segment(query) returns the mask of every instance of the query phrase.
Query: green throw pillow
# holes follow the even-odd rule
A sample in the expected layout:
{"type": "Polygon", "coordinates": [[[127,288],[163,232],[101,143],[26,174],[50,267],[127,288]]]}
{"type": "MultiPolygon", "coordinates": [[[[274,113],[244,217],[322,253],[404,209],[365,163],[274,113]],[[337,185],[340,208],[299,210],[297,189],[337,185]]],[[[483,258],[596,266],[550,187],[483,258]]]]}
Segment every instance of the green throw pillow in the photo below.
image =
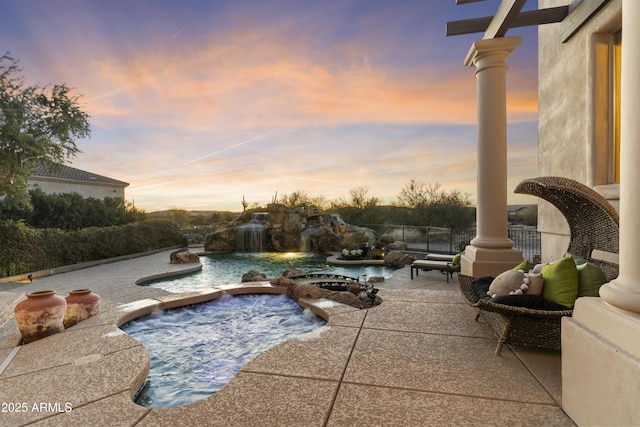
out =
{"type": "Polygon", "coordinates": [[[571,256],[573,259],[576,265],[580,265],[584,264],[588,262],[587,260],[579,256],[573,254],[569,252],[567,252],[566,251],[565,256],[571,256]]]}
{"type": "Polygon", "coordinates": [[[607,282],[607,280],[602,270],[593,263],[588,262],[577,266],[577,269],[579,277],[579,285],[578,296],[586,296],[599,297],[599,290],[601,286],[607,282]]]}
{"type": "Polygon", "coordinates": [[[530,268],[530,263],[529,261],[525,259],[519,264],[515,267],[514,266],[513,270],[521,270],[526,273],[529,272],[530,268]]]}
{"type": "Polygon", "coordinates": [[[567,255],[571,255],[577,267],[579,282],[578,297],[586,296],[599,297],[599,288],[608,281],[602,270],[596,265],[590,262],[585,259],[569,253],[567,251],[567,255]]]}
{"type": "Polygon", "coordinates": [[[544,286],[542,294],[543,298],[572,309],[578,294],[579,281],[578,272],[572,256],[568,255],[563,258],[551,264],[545,265],[542,269],[542,274],[544,281],[544,286]]]}

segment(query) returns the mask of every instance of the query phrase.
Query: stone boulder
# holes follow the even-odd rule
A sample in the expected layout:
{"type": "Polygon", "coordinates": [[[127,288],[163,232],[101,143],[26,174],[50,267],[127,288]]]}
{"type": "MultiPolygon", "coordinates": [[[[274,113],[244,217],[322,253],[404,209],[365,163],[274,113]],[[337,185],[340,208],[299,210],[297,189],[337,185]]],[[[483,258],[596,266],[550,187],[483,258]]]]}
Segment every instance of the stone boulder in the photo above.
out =
{"type": "Polygon", "coordinates": [[[360,308],[364,309],[366,308],[370,308],[381,304],[383,301],[381,297],[377,295],[372,299],[365,295],[361,300],[361,304],[360,308]]]}
{"type": "Polygon", "coordinates": [[[416,259],[400,251],[394,251],[387,252],[384,257],[384,262],[386,266],[404,267],[405,265],[409,265],[416,259]]]}
{"type": "Polygon", "coordinates": [[[290,213],[285,215],[283,219],[282,224],[283,232],[288,233],[294,233],[299,234],[302,229],[304,228],[302,224],[302,219],[299,214],[295,213],[290,213]]]}
{"type": "Polygon", "coordinates": [[[386,245],[387,244],[394,243],[395,241],[395,237],[392,235],[394,234],[386,233],[381,236],[379,240],[384,244],[386,245]]]}
{"type": "Polygon", "coordinates": [[[204,243],[204,236],[203,236],[199,234],[191,233],[193,234],[184,234],[183,237],[182,242],[182,246],[186,247],[191,246],[198,245],[204,243]]]}
{"type": "Polygon", "coordinates": [[[335,291],[325,297],[325,298],[330,299],[349,306],[359,309],[371,308],[372,307],[381,304],[382,300],[379,296],[375,295],[373,299],[364,291],[360,291],[356,293],[340,291],[335,291]]]}
{"type": "Polygon", "coordinates": [[[288,278],[283,275],[284,276],[279,276],[275,278],[270,281],[271,285],[276,286],[284,287],[288,289],[289,289],[299,284],[293,280],[288,278]]]}
{"type": "Polygon", "coordinates": [[[216,252],[231,252],[235,250],[235,242],[236,234],[234,228],[229,224],[220,224],[213,229],[211,233],[206,236],[204,242],[204,247],[205,251],[216,252]]]}
{"type": "Polygon", "coordinates": [[[268,280],[266,276],[262,273],[259,272],[255,270],[249,270],[248,272],[243,274],[241,280],[241,282],[249,282],[264,281],[268,280]]]}
{"type": "Polygon", "coordinates": [[[345,233],[347,229],[347,225],[341,217],[337,214],[329,214],[327,220],[326,218],[326,223],[328,223],[331,227],[333,232],[337,234],[345,233]]]}
{"type": "Polygon", "coordinates": [[[294,268],[286,268],[282,274],[285,278],[288,278],[292,276],[297,276],[306,274],[302,271],[302,270],[294,268]]]}
{"type": "Polygon", "coordinates": [[[309,298],[314,299],[323,298],[331,294],[331,291],[325,290],[311,284],[297,284],[287,290],[287,295],[297,301],[301,298],[309,298]]]}
{"type": "Polygon", "coordinates": [[[281,230],[280,231],[273,229],[268,232],[271,233],[270,242],[274,250],[278,252],[295,252],[299,251],[300,247],[300,232],[291,233],[285,232],[281,230]]]}
{"type": "Polygon", "coordinates": [[[311,241],[311,247],[317,252],[332,252],[340,249],[340,242],[341,240],[340,236],[335,233],[330,229],[326,227],[318,227],[310,229],[306,232],[309,240],[311,241]]]}
{"type": "Polygon", "coordinates": [[[170,256],[170,264],[178,264],[199,263],[200,261],[199,257],[197,254],[189,252],[188,248],[183,248],[178,250],[171,253],[170,256]]]}
{"type": "Polygon", "coordinates": [[[359,309],[362,308],[362,303],[360,298],[356,295],[350,292],[339,291],[335,291],[328,294],[325,298],[333,300],[340,303],[354,307],[359,309]]]}
{"type": "Polygon", "coordinates": [[[347,291],[352,294],[357,295],[361,292],[362,292],[362,286],[360,283],[356,282],[353,282],[349,284],[347,291]]]}
{"type": "Polygon", "coordinates": [[[307,207],[303,210],[307,218],[311,218],[318,217],[324,215],[323,211],[318,208],[314,206],[309,206],[311,207],[307,207]]]}
{"type": "Polygon", "coordinates": [[[387,249],[390,250],[407,251],[408,247],[407,243],[402,241],[396,241],[387,245],[387,249]]]}

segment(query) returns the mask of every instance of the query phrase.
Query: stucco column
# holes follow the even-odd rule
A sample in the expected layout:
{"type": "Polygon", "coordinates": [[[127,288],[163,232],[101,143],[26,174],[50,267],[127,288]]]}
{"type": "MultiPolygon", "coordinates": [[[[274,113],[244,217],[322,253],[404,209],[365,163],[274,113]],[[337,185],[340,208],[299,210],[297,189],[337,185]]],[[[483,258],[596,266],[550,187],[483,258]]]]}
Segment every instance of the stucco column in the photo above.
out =
{"type": "Polygon", "coordinates": [[[640,160],[640,123],[640,81],[636,78],[640,65],[640,0],[622,0],[623,39],[622,44],[621,134],[620,233],[619,262],[619,277],[600,288],[600,298],[577,298],[572,317],[566,316],[562,320],[562,408],[579,425],[640,425],[640,412],[637,407],[640,390],[640,349],[637,338],[640,334],[640,264],[637,257],[640,252],[640,197],[636,194],[640,184],[640,169],[637,165],[640,160]]]}
{"type": "Polygon", "coordinates": [[[600,296],[608,303],[616,307],[633,312],[640,313],[640,264],[638,258],[640,251],[640,198],[637,193],[640,186],[640,169],[637,165],[640,161],[640,126],[637,121],[640,116],[640,81],[637,77],[640,64],[640,0],[623,0],[622,37],[621,115],[620,192],[620,222],[619,277],[600,288],[600,296]]]}
{"type": "Polygon", "coordinates": [[[506,84],[507,58],[521,41],[523,37],[510,37],[482,40],[474,42],[465,60],[465,66],[476,66],[478,122],[477,157],[477,209],[476,220],[477,234],[465,251],[465,255],[462,260],[462,273],[474,277],[490,275],[495,276],[522,261],[522,253],[512,249],[514,244],[508,237],[507,222],[507,151],[506,84]]]}

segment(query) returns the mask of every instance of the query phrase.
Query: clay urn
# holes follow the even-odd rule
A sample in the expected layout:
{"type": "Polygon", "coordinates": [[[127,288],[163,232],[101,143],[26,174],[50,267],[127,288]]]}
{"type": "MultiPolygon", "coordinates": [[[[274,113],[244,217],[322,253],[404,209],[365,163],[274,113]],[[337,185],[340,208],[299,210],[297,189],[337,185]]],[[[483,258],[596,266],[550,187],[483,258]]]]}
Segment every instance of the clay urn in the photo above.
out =
{"type": "Polygon", "coordinates": [[[66,312],[64,316],[64,327],[68,328],[79,322],[99,313],[101,298],[90,289],[71,290],[66,298],[66,312]]]}
{"type": "Polygon", "coordinates": [[[64,298],[57,295],[54,290],[44,290],[28,293],[26,294],[27,299],[22,301],[16,305],[14,312],[17,323],[24,343],[29,343],[64,330],[63,323],[67,304],[64,298]]]}

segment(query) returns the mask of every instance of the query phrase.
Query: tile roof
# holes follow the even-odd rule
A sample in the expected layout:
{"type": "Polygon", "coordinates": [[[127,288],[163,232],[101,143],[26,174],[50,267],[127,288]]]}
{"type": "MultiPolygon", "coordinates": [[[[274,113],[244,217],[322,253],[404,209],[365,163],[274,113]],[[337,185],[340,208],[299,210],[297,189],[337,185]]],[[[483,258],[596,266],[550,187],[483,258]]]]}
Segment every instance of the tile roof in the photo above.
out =
{"type": "Polygon", "coordinates": [[[44,177],[87,182],[99,183],[115,185],[125,187],[129,185],[129,183],[121,181],[100,175],[64,165],[59,165],[59,167],[48,171],[39,163],[32,174],[32,177],[44,177]]]}

